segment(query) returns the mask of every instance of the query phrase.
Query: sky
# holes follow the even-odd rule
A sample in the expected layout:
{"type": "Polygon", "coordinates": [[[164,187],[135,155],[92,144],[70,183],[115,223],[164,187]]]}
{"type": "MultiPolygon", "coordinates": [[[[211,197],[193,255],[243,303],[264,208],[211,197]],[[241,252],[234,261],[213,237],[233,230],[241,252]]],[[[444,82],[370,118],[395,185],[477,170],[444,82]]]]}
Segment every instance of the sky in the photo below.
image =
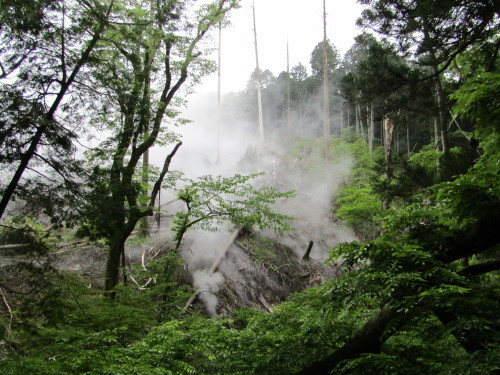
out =
{"type": "MultiPolygon", "coordinates": [[[[286,70],[287,38],[289,45],[290,69],[301,61],[309,70],[309,62],[311,53],[314,48],[323,38],[323,0],[255,0],[256,19],[259,54],[259,64],[261,69],[268,69],[276,76],[281,72],[286,70]]],[[[232,11],[230,18],[232,24],[222,31],[222,78],[221,89],[223,93],[240,91],[244,89],[251,73],[255,68],[255,58],[252,11],[252,0],[242,0],[240,8],[232,11]]],[[[342,55],[349,49],[354,42],[354,37],[362,32],[355,24],[356,20],[360,15],[362,8],[355,0],[326,0],[327,22],[327,36],[336,47],[342,55]]],[[[203,80],[202,86],[195,90],[200,93],[206,93],[217,91],[217,75],[213,74],[203,80]]],[[[211,58],[218,59],[215,51],[211,58]]],[[[215,36],[214,40],[216,44],[218,36],[215,36]]]]}

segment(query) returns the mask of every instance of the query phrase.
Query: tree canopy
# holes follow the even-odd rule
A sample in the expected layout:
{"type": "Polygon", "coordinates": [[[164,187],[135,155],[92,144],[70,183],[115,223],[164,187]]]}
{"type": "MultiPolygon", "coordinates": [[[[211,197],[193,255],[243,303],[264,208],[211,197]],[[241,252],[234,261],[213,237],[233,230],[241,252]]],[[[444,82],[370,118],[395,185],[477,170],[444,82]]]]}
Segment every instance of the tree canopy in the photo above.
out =
{"type": "MultiPolygon", "coordinates": [[[[265,185],[259,174],[186,178],[169,168],[182,144],[171,130],[173,124],[189,122],[179,117],[182,94],[215,66],[205,56],[205,38],[239,2],[228,0],[204,2],[173,0],[40,0],[29,2],[0,0],[0,165],[1,171],[0,250],[24,256],[22,262],[2,264],[0,287],[0,366],[5,374],[263,374],[315,375],[320,374],[488,375],[500,372],[500,233],[497,226],[500,221],[500,75],[498,63],[498,16],[494,1],[464,1],[360,0],[366,6],[360,23],[384,36],[379,38],[364,31],[342,60],[334,46],[329,45],[332,80],[329,117],[334,131],[326,143],[321,135],[321,42],[311,53],[311,73],[302,63],[276,77],[268,69],[262,93],[265,116],[283,155],[266,154],[273,158],[275,188],[265,185]],[[226,221],[262,240],[251,244],[236,243],[237,254],[252,253],[264,276],[258,277],[239,264],[231,272],[252,277],[244,289],[261,301],[263,308],[227,309],[209,320],[199,304],[190,309],[193,291],[186,283],[186,268],[179,254],[186,232],[195,227],[215,231],[226,221]],[[328,227],[348,226],[358,239],[340,243],[328,251],[324,266],[332,269],[332,278],[315,283],[311,275],[320,265],[307,257],[297,257],[298,247],[282,256],[283,265],[263,261],[270,251],[285,252],[280,232],[293,227],[293,217],[274,211],[279,198],[294,199],[277,177],[282,170],[298,178],[318,177],[310,185],[319,185],[333,168],[338,175],[338,189],[316,199],[326,208],[328,227]],[[142,218],[155,213],[155,197],[166,187],[175,190],[180,209],[172,218],[174,237],[148,264],[144,259],[135,267],[125,267],[125,243],[142,218]],[[98,243],[95,257],[105,265],[104,291],[90,286],[85,273],[56,270],[52,257],[64,251],[63,236],[79,242],[71,232],[98,243]],[[267,276],[274,272],[282,284],[291,282],[285,270],[295,261],[300,279],[310,279],[310,287],[272,306],[254,290],[256,283],[268,285],[267,276]],[[147,150],[160,143],[166,151],[161,167],[149,165],[147,150]],[[16,198],[24,210],[7,218],[7,204],[16,198]],[[85,144],[85,133],[98,134],[100,145],[85,144]],[[267,228],[280,233],[268,237],[256,228],[267,228]]],[[[254,93],[251,83],[244,91],[230,95],[239,118],[255,118],[254,93]]],[[[308,225],[316,226],[317,207],[299,199],[317,191],[301,191],[298,183],[296,206],[310,215],[308,225]]],[[[245,162],[265,165],[266,158],[249,150],[245,162]]]]}

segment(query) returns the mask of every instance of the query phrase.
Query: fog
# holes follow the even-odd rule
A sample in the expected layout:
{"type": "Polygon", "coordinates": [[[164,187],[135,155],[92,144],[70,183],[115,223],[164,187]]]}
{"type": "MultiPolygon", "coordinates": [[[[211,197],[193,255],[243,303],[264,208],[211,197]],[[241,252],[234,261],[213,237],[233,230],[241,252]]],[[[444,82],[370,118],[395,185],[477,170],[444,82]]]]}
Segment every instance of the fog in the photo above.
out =
{"type": "MultiPolygon", "coordinates": [[[[328,256],[328,251],[338,243],[355,240],[355,235],[347,228],[333,220],[331,203],[336,191],[348,175],[352,162],[347,156],[333,163],[325,160],[323,155],[305,144],[297,143],[298,129],[283,129],[283,124],[265,122],[265,146],[260,148],[257,121],[244,115],[244,109],[234,105],[235,101],[228,96],[223,97],[220,130],[220,157],[218,161],[218,114],[216,93],[194,96],[181,116],[193,121],[174,130],[181,135],[183,144],[172,161],[171,168],[182,172],[185,177],[192,179],[209,174],[226,176],[264,172],[264,176],[257,178],[253,183],[259,186],[271,186],[280,191],[295,190],[296,198],[279,201],[274,208],[277,212],[293,216],[293,231],[278,234],[255,228],[260,234],[290,247],[302,258],[310,241],[315,242],[310,257],[322,261],[328,256]]],[[[219,251],[224,247],[235,228],[229,222],[215,232],[208,232],[198,229],[188,230],[181,249],[182,256],[209,314],[215,315],[217,303],[216,293],[224,281],[224,275],[218,271],[214,273],[208,272],[219,251]]],[[[320,106],[314,99],[307,122],[302,123],[302,134],[313,138],[320,126],[322,120],[315,119],[314,112],[320,116],[321,112],[312,108],[320,106]]],[[[161,165],[162,159],[171,151],[172,146],[153,149],[151,157],[153,164],[161,165]]],[[[175,190],[162,190],[162,203],[175,198],[175,190]]],[[[172,214],[183,206],[178,203],[164,207],[172,214]]],[[[292,109],[291,118],[305,117],[292,109]]]]}

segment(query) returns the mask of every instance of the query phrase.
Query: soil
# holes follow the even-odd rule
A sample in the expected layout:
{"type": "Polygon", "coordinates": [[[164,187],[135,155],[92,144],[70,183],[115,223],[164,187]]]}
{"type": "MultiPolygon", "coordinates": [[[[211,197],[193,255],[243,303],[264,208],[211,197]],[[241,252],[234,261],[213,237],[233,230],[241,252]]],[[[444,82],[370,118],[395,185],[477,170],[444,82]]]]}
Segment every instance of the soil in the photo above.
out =
{"type": "MultiPolygon", "coordinates": [[[[208,316],[216,313],[231,316],[234,310],[244,307],[249,307],[271,311],[275,305],[285,300],[290,294],[304,290],[336,276],[336,270],[313,259],[304,260],[292,249],[273,240],[249,231],[242,231],[228,250],[217,271],[223,275],[223,282],[215,294],[215,306],[211,309],[207,307],[205,291],[200,292],[190,308],[202,308],[208,316]]],[[[5,285],[15,290],[27,292],[35,280],[26,276],[24,283],[19,276],[19,269],[40,268],[49,265],[60,271],[74,272],[87,283],[89,288],[101,289],[103,285],[103,277],[107,251],[104,246],[92,243],[77,243],[63,247],[44,256],[34,257],[30,254],[0,253],[0,275],[5,285]]],[[[152,240],[141,245],[127,246],[126,251],[127,268],[136,265],[147,267],[147,263],[172,247],[172,244],[164,240],[152,240]]],[[[188,266],[179,268],[175,275],[179,284],[192,284],[193,280],[188,271],[188,266]]]]}

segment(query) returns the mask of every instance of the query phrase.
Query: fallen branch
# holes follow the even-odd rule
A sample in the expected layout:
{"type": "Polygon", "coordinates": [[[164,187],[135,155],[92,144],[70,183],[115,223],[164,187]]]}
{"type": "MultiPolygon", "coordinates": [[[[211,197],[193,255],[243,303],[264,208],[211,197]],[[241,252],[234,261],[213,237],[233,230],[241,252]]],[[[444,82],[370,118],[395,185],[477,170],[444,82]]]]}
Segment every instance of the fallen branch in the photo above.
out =
{"type": "Polygon", "coordinates": [[[165,203],[160,205],[160,208],[162,208],[175,202],[179,200],[179,198],[175,198],[175,199],[170,200],[165,203]]]}
{"type": "Polygon", "coordinates": [[[233,233],[226,243],[225,247],[221,249],[217,257],[209,270],[209,273],[212,273],[216,271],[227,251],[237,237],[241,229],[242,228],[237,228],[233,233]]]}
{"type": "MultiPolygon", "coordinates": [[[[228,250],[237,237],[242,227],[238,227],[233,233],[224,246],[220,251],[217,257],[210,268],[208,272],[210,275],[216,271],[225,255],[228,250]]],[[[200,292],[201,291],[197,290],[190,297],[182,311],[182,312],[186,312],[200,292]]]]}
{"type": "Polygon", "coordinates": [[[10,338],[12,335],[11,330],[13,318],[12,310],[8,302],[4,293],[3,292],[2,288],[0,288],[0,293],[2,297],[4,305],[6,306],[8,313],[10,316],[10,318],[8,324],[6,328],[7,336],[8,337],[10,338]]]}
{"type": "Polygon", "coordinates": [[[312,241],[310,241],[307,249],[306,252],[303,257],[302,260],[309,260],[310,253],[312,249],[314,242],[312,241]]]}
{"type": "Polygon", "coordinates": [[[21,249],[27,247],[28,247],[32,244],[28,243],[23,243],[25,244],[14,244],[0,245],[0,251],[3,250],[12,250],[21,249]]]}
{"type": "Polygon", "coordinates": [[[268,311],[270,314],[273,310],[272,309],[267,302],[261,293],[259,293],[259,295],[257,297],[262,304],[268,311]]]}

